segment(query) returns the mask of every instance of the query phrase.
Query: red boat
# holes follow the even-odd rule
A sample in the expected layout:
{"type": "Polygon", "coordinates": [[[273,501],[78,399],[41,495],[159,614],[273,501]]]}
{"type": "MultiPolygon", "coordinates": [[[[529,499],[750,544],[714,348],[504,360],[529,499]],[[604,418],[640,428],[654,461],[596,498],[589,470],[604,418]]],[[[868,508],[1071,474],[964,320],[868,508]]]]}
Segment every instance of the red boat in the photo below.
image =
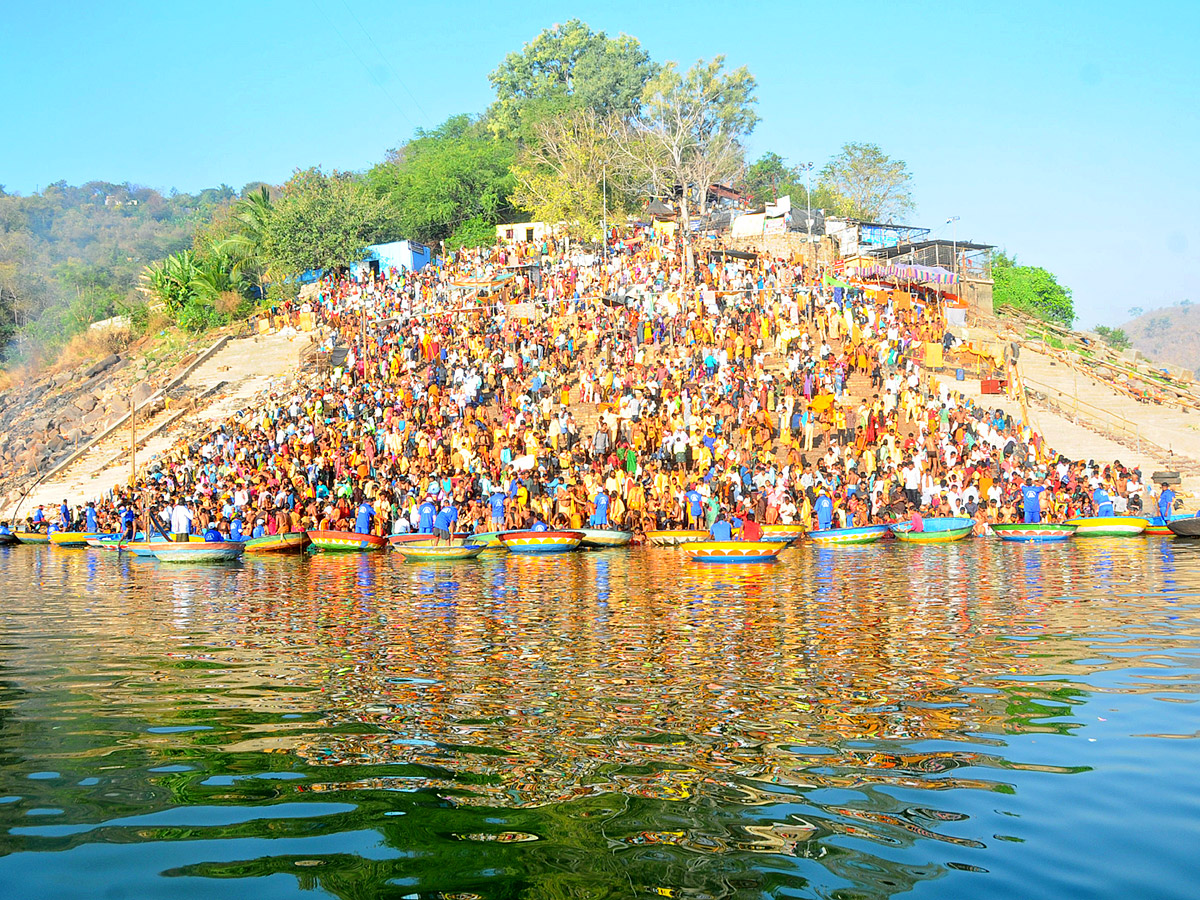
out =
{"type": "Polygon", "coordinates": [[[306,531],[314,551],[335,552],[369,552],[383,550],[387,545],[387,539],[381,536],[342,531],[306,531]]]}

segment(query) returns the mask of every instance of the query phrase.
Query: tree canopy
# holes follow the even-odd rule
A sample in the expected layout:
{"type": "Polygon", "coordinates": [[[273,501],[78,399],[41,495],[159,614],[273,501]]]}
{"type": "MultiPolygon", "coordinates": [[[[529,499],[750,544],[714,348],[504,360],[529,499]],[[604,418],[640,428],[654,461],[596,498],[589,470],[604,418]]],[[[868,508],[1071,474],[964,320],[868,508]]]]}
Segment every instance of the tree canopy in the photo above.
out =
{"type": "Polygon", "coordinates": [[[616,115],[628,118],[639,110],[644,85],[658,69],[636,39],[623,34],[611,39],[603,31],[595,32],[578,18],[544,30],[518,52],[510,53],[488,77],[496,93],[496,100],[489,112],[489,123],[497,135],[529,138],[537,122],[573,110],[590,109],[601,116],[616,115]]]}
{"type": "Polygon", "coordinates": [[[516,149],[512,140],[494,137],[479,122],[465,115],[453,116],[435,131],[418,131],[417,136],[392,154],[389,160],[370,169],[365,181],[381,204],[381,221],[376,237],[390,239],[413,238],[429,243],[452,240],[457,229],[470,220],[480,218],[503,222],[511,213],[510,197],[515,181],[511,171],[516,149]]]}
{"type": "Polygon", "coordinates": [[[910,174],[904,161],[888,157],[875,143],[846,143],[836,156],[827,163],[820,175],[820,184],[828,192],[831,210],[840,214],[867,221],[890,222],[911,212],[914,207],[910,174]]]}
{"type": "Polygon", "coordinates": [[[337,172],[326,174],[319,168],[298,170],[284,186],[266,225],[264,243],[266,257],[282,271],[296,275],[307,270],[339,267],[361,259],[364,248],[379,231],[382,203],[366,186],[349,174],[337,172]]]}
{"type": "Polygon", "coordinates": [[[997,250],[992,256],[992,275],[994,283],[993,299],[996,309],[1006,307],[1070,327],[1075,319],[1072,295],[1070,289],[1058,283],[1056,277],[1044,268],[1019,265],[1015,258],[997,250]]]}

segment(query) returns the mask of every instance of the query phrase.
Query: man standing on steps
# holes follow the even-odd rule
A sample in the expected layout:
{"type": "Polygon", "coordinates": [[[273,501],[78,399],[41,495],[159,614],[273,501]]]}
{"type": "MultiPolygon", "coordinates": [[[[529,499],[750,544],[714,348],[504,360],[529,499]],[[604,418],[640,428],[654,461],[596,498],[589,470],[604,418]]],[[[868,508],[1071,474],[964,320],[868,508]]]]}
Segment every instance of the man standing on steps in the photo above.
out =
{"type": "Polygon", "coordinates": [[[189,541],[192,521],[192,514],[183,501],[183,497],[177,496],[170,512],[170,524],[173,541],[185,543],[189,541]]]}

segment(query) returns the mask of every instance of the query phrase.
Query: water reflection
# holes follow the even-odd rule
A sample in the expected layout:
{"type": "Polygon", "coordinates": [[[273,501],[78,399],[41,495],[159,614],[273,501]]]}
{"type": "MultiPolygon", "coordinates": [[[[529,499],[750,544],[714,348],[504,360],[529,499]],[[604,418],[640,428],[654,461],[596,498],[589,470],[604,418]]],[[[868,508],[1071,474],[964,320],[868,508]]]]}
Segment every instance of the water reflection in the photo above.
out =
{"type": "MultiPolygon", "coordinates": [[[[169,895],[173,879],[229,879],[232,892],[261,892],[267,875],[288,873],[287,889],[316,888],[347,898],[389,889],[417,896],[731,896],[799,893],[889,896],[937,879],[970,893],[973,879],[1014,865],[1007,834],[995,820],[1016,804],[1062,819],[1053,785],[1084,782],[1105,760],[1071,743],[1097,720],[1092,703],[1153,704],[1156,717],[1178,722],[1139,733],[1187,735],[1186,712],[1162,699],[1195,701],[1200,549],[1164,541],[1079,542],[1064,548],[979,543],[793,550],[773,567],[704,567],[668,550],[607,551],[554,558],[487,555],[470,564],[406,564],[382,555],[318,555],[304,560],[256,558],[231,566],[170,567],[148,560],[36,548],[0,551],[0,852],[0,879],[39,896],[68,896],[71,873],[91,871],[102,847],[116,886],[135,884],[142,896],[169,895]],[[64,880],[56,889],[31,855],[49,852],[64,880]]],[[[1068,820],[1058,839],[1077,840],[1068,820]]]]}

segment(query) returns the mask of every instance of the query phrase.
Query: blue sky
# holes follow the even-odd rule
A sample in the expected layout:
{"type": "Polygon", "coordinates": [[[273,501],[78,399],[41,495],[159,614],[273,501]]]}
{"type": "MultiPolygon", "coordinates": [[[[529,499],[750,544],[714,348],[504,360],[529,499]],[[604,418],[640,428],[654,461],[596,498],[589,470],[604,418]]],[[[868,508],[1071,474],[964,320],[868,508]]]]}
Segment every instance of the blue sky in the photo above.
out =
{"type": "Polygon", "coordinates": [[[453,113],[482,111],[492,99],[486,76],[502,58],[551,24],[578,16],[597,29],[636,36],[656,60],[692,61],[724,53],[730,65],[747,65],[758,79],[761,121],[750,142],[750,157],[772,149],[792,163],[814,160],[819,168],[846,141],[871,141],[910,164],[918,207],[911,220],[949,237],[948,217],[959,216],[957,236],[1005,247],[1022,261],[1048,267],[1074,290],[1080,326],[1120,323],[1131,306],[1151,308],[1192,298],[1199,253],[1200,72],[1193,43],[1200,32],[1200,3],[760,3],[442,4],[438,6],[341,0],[211,2],[73,2],[54,5],[9,4],[0,69],[9,134],[0,144],[0,184],[25,194],[54,181],[127,180],[163,189],[285,180],[296,167],[365,169],[420,127],[433,127],[453,113]]]}

